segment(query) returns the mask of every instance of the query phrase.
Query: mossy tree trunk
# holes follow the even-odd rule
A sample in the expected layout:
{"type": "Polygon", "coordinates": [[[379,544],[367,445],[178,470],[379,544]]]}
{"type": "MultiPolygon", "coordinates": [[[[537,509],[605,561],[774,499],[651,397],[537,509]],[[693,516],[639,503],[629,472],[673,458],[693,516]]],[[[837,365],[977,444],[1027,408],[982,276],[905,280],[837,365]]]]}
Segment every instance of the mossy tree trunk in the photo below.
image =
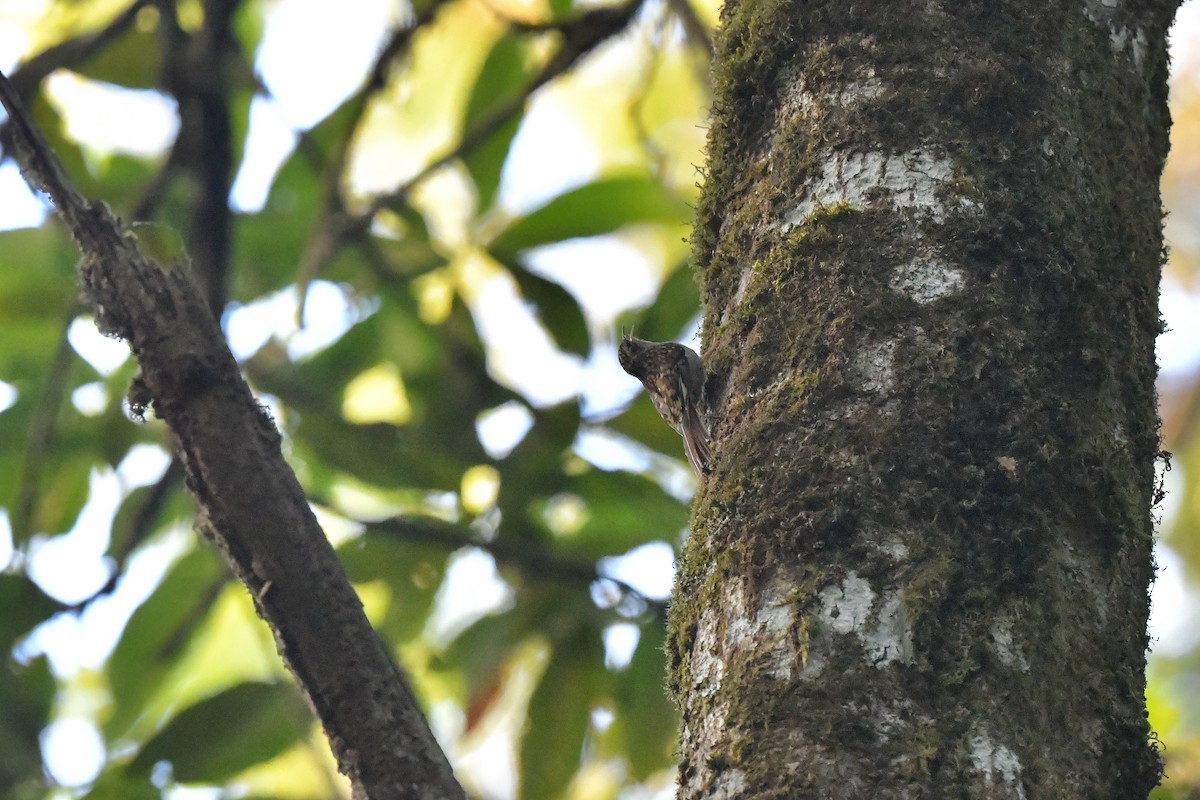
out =
{"type": "Polygon", "coordinates": [[[1069,0],[874,2],[731,0],[724,9],[717,57],[709,168],[694,241],[707,307],[705,338],[716,461],[697,498],[671,618],[672,685],[684,709],[680,798],[1145,797],[1161,771],[1145,716],[1144,669],[1158,451],[1154,348],[1162,242],[1158,180],[1168,146],[1165,34],[1177,1],[1069,0]]]}

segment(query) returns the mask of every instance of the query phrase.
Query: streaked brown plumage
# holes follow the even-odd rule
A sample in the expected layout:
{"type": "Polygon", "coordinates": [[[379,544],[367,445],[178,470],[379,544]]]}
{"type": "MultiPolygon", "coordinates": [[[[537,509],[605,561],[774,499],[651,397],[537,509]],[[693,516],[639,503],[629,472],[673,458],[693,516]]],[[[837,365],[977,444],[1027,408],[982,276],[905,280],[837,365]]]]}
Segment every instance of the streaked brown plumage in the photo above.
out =
{"type": "Polygon", "coordinates": [[[659,415],[683,437],[687,456],[697,474],[703,474],[710,470],[711,456],[706,429],[701,416],[704,399],[705,372],[699,356],[694,350],[674,342],[658,343],[623,335],[618,351],[618,359],[624,371],[640,380],[650,396],[659,415]]]}

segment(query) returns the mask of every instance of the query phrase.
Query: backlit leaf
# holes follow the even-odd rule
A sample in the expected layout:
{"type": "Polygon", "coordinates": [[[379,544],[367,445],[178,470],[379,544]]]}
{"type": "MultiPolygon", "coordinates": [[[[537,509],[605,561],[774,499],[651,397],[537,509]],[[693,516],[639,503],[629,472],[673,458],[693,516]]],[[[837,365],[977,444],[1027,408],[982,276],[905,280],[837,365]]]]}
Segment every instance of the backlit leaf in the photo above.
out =
{"type": "Polygon", "coordinates": [[[669,768],[672,764],[679,718],[677,709],[668,696],[664,683],[665,676],[664,633],[662,620],[654,619],[640,626],[639,640],[629,667],[615,676],[616,722],[619,726],[625,746],[625,752],[634,776],[642,780],[657,770],[669,768]]]}
{"type": "MultiPolygon", "coordinates": [[[[467,103],[463,131],[468,133],[487,120],[508,102],[512,100],[531,78],[531,71],[527,68],[526,49],[526,37],[510,33],[497,40],[483,65],[467,103]]],[[[475,183],[480,209],[487,209],[492,205],[511,143],[521,123],[523,113],[517,112],[463,159],[475,183]]]]}
{"type": "Polygon", "coordinates": [[[173,778],[182,783],[222,783],[254,765],[271,759],[287,750],[306,735],[310,718],[307,708],[291,683],[243,683],[204,700],[180,712],[159,733],[149,740],[130,765],[129,770],[132,774],[147,773],[158,762],[165,761],[171,764],[173,778]]]}
{"type": "Polygon", "coordinates": [[[214,551],[208,546],[195,548],[172,568],[149,599],[134,612],[109,662],[108,675],[113,698],[113,714],[103,727],[110,739],[124,735],[140,716],[146,702],[154,693],[180,657],[192,633],[205,618],[225,572],[214,551]]]}
{"type": "Polygon", "coordinates": [[[692,211],[685,200],[648,177],[627,176],[602,179],[566,192],[517,220],[492,243],[491,250],[500,261],[510,262],[522,251],[540,245],[609,233],[633,223],[658,223],[668,225],[683,225],[691,219],[692,211]]]}
{"type": "Polygon", "coordinates": [[[520,750],[521,796],[530,800],[549,800],[560,797],[580,765],[585,738],[590,725],[592,707],[607,682],[608,675],[604,665],[604,649],[599,632],[582,627],[571,636],[556,643],[541,679],[530,700],[520,750]]]}

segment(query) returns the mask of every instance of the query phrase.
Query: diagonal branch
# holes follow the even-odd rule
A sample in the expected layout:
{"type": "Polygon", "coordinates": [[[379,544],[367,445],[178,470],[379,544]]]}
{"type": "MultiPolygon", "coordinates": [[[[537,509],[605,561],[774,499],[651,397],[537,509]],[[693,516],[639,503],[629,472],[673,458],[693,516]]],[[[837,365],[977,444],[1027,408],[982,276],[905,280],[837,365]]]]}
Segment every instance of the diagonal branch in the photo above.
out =
{"type": "Polygon", "coordinates": [[[83,254],[79,280],[102,330],[127,340],[142,370],[140,379],[158,416],[167,423],[187,472],[187,485],[200,507],[200,529],[225,555],[275,636],[277,647],[323,725],[341,772],[350,778],[356,798],[466,798],[388,650],[370,626],[359,601],[281,452],[279,433],[242,378],[206,302],[184,265],[164,270],[141,253],[136,239],[103,203],[86,202],[66,181],[56,157],[29,121],[13,86],[0,74],[0,99],[10,116],[26,181],[49,194],[83,254]]]}

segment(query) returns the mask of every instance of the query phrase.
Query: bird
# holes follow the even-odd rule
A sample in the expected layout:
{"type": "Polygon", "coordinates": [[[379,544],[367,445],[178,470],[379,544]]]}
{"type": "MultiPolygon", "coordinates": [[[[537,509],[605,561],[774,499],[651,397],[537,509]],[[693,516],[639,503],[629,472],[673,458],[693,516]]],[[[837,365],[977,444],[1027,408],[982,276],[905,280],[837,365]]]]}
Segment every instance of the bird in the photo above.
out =
{"type": "Polygon", "coordinates": [[[701,416],[701,408],[705,405],[704,391],[706,375],[699,355],[689,347],[673,342],[660,343],[636,338],[631,331],[627,334],[623,332],[618,351],[618,361],[625,372],[638,379],[643,384],[660,416],[683,437],[687,458],[698,475],[702,475],[710,471],[712,457],[706,429],[701,416]]]}

